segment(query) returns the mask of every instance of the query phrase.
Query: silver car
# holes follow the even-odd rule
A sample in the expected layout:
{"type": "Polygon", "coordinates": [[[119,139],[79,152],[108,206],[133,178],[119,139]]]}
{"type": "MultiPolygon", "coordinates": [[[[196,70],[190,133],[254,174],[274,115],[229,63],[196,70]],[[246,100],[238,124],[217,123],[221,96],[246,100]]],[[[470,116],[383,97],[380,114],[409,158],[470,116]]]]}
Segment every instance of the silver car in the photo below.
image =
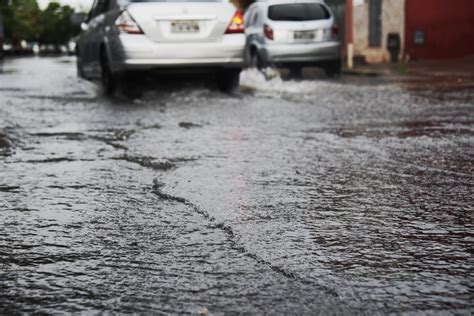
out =
{"type": "Polygon", "coordinates": [[[247,64],[260,69],[270,66],[289,68],[294,75],[301,75],[302,68],[306,66],[318,66],[323,68],[329,76],[338,75],[341,71],[341,58],[340,51],[341,47],[338,37],[338,28],[330,8],[321,0],[276,0],[272,1],[259,1],[250,6],[245,15],[246,49],[246,56],[247,64]]]}
{"type": "Polygon", "coordinates": [[[96,0],[86,21],[81,26],[83,30],[77,44],[77,66],[79,75],[87,79],[101,79],[105,93],[113,94],[117,86],[128,87],[132,85],[146,73],[170,71],[214,73],[218,84],[223,91],[232,91],[239,86],[239,75],[244,64],[245,38],[243,16],[228,0],[96,0]]]}

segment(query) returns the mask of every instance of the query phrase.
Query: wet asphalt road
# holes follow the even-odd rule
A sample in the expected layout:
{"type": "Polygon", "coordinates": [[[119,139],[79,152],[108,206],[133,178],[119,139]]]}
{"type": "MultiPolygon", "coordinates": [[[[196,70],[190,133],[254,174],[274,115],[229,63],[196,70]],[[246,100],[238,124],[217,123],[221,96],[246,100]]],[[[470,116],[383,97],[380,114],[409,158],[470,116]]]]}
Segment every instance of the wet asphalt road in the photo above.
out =
{"type": "Polygon", "coordinates": [[[85,312],[228,314],[381,314],[394,313],[435,314],[471,314],[473,310],[474,194],[474,87],[458,88],[420,78],[380,80],[376,78],[344,78],[336,82],[317,77],[301,81],[264,80],[257,72],[243,72],[241,93],[231,97],[220,93],[205,83],[173,81],[160,83],[157,91],[147,91],[140,100],[106,99],[93,84],[76,78],[73,58],[6,60],[0,73],[0,314],[85,312]]]}

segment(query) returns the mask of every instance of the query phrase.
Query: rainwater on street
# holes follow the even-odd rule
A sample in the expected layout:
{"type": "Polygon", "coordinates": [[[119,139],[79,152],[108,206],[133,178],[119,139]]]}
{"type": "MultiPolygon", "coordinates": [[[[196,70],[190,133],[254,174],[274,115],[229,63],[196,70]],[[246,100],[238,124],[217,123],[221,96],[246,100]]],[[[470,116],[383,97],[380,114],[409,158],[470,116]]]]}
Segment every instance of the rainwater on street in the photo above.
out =
{"type": "Polygon", "coordinates": [[[140,99],[106,98],[95,84],[77,78],[73,58],[21,58],[5,60],[0,69],[0,314],[39,313],[240,314],[330,315],[335,314],[471,314],[474,308],[474,85],[459,86],[422,78],[345,76],[334,81],[311,73],[302,80],[265,79],[258,71],[243,71],[240,91],[234,95],[221,94],[209,81],[160,78],[140,99]]]}

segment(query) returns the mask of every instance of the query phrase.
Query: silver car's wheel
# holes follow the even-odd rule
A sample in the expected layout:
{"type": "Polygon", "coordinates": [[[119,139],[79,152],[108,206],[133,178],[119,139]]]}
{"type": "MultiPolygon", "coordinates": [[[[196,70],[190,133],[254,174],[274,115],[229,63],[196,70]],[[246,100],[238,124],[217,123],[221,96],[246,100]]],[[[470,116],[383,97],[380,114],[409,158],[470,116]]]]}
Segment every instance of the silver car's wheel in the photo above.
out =
{"type": "Polygon", "coordinates": [[[109,96],[114,94],[116,89],[117,83],[117,79],[115,75],[111,72],[107,56],[104,55],[106,54],[102,54],[101,59],[101,81],[104,93],[109,96]]]}
{"type": "Polygon", "coordinates": [[[81,78],[85,78],[84,73],[83,67],[82,64],[82,59],[80,55],[80,52],[77,52],[76,66],[77,72],[77,76],[81,78]]]}
{"type": "Polygon", "coordinates": [[[228,70],[224,71],[218,75],[217,82],[219,89],[223,92],[228,93],[232,93],[236,91],[239,87],[240,81],[240,74],[241,70],[239,69],[231,69],[233,70],[228,70]]]}
{"type": "Polygon", "coordinates": [[[77,72],[77,76],[80,78],[84,78],[84,74],[82,66],[79,60],[78,59],[76,66],[77,72]]]}

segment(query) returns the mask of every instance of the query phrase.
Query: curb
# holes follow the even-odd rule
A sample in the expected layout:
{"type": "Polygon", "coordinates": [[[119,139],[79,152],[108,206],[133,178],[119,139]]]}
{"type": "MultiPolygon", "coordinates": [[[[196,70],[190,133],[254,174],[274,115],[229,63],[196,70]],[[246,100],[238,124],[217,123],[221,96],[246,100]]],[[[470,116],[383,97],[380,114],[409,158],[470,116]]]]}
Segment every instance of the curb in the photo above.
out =
{"type": "Polygon", "coordinates": [[[342,72],[343,74],[348,75],[360,76],[371,77],[375,77],[384,76],[384,74],[382,73],[370,71],[357,70],[351,69],[343,69],[342,72]]]}

